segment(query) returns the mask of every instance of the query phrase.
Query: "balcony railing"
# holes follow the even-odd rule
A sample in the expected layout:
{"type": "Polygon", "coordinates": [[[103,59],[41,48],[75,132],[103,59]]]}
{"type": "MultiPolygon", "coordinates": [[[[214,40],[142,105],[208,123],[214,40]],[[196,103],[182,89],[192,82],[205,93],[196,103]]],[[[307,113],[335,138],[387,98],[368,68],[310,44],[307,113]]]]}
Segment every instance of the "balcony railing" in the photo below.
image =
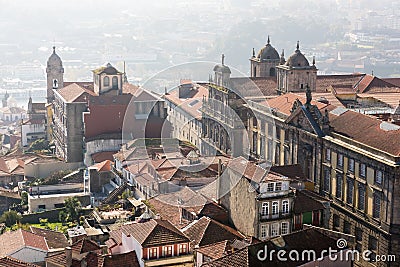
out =
{"type": "Polygon", "coordinates": [[[292,214],[290,212],[286,213],[280,212],[276,214],[266,214],[260,213],[260,221],[270,221],[282,219],[288,218],[292,216],[292,214]]]}

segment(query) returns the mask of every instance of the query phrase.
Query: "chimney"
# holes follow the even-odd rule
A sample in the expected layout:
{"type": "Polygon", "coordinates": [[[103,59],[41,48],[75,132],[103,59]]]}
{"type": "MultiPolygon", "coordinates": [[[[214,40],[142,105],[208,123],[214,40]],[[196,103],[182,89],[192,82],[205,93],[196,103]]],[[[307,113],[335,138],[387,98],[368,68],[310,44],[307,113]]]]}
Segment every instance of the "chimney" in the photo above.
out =
{"type": "Polygon", "coordinates": [[[71,267],[72,265],[72,248],[70,247],[66,247],[65,250],[66,261],[66,265],[67,267],[71,267]]]}

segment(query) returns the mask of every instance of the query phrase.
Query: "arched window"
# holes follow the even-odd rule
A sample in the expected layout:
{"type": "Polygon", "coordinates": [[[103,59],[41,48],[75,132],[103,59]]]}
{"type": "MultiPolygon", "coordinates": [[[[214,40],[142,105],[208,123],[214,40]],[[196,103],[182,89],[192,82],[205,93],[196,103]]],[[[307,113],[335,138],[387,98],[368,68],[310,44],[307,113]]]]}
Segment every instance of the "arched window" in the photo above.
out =
{"type": "Polygon", "coordinates": [[[118,89],[118,79],[115,75],[112,79],[112,88],[114,89],[118,89]]]}
{"type": "Polygon", "coordinates": [[[275,68],[270,68],[270,76],[273,77],[276,75],[275,72],[275,68]]]}
{"type": "Polygon", "coordinates": [[[109,77],[105,76],[107,77],[104,77],[103,84],[104,82],[104,86],[109,86],[110,82],[109,84],[109,77]]]}

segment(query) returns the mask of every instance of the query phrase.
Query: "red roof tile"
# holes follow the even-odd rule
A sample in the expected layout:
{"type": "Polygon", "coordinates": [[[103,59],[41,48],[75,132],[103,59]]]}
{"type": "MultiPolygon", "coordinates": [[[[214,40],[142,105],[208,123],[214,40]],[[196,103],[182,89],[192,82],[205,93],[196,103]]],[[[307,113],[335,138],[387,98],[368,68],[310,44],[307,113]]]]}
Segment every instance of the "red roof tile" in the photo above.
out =
{"type": "Polygon", "coordinates": [[[0,236],[0,257],[6,256],[16,250],[28,246],[33,247],[44,251],[48,251],[48,247],[45,238],[43,237],[21,229],[17,229],[19,230],[6,232],[0,236]]]}
{"type": "Polygon", "coordinates": [[[108,160],[105,160],[105,161],[92,165],[91,168],[96,168],[98,172],[100,172],[111,171],[112,167],[112,161],[108,160]]]}
{"type": "Polygon", "coordinates": [[[203,217],[198,220],[192,223],[182,230],[184,234],[188,237],[194,246],[202,246],[211,244],[225,240],[244,239],[243,235],[234,229],[230,227],[207,217],[203,217]]]}
{"type": "Polygon", "coordinates": [[[39,265],[37,265],[30,263],[24,262],[20,260],[11,257],[5,256],[7,257],[0,258],[0,267],[39,267],[39,265]]]}
{"type": "Polygon", "coordinates": [[[96,94],[92,91],[83,87],[82,87],[76,83],[71,83],[73,84],[69,84],[69,85],[55,91],[68,103],[77,102],[88,102],[83,98],[90,96],[88,95],[96,96],[96,94]]]}
{"type": "Polygon", "coordinates": [[[60,248],[64,248],[69,245],[68,241],[66,237],[63,233],[46,229],[39,228],[30,226],[30,231],[34,234],[39,235],[44,237],[46,241],[49,248],[52,249],[60,248]]]}

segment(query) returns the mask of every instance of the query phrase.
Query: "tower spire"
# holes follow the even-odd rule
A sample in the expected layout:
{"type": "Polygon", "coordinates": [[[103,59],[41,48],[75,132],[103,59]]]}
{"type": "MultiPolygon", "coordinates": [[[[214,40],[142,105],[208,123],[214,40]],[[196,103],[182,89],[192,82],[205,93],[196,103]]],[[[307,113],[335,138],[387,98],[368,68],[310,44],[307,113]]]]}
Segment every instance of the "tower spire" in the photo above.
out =
{"type": "Polygon", "coordinates": [[[270,36],[268,34],[267,44],[270,44],[270,36]]]}
{"type": "Polygon", "coordinates": [[[299,41],[297,41],[297,42],[296,49],[297,47],[296,51],[299,51],[299,41]]]}
{"type": "Polygon", "coordinates": [[[226,55],[222,54],[222,65],[224,65],[224,60],[225,56],[226,55]]]}
{"type": "Polygon", "coordinates": [[[53,54],[55,54],[55,51],[56,47],[57,46],[53,45],[53,54]]]}
{"type": "Polygon", "coordinates": [[[315,56],[313,56],[313,59],[312,64],[315,65],[315,56]]]}
{"type": "Polygon", "coordinates": [[[252,52],[252,56],[254,59],[255,55],[255,49],[253,47],[252,52]]]}

